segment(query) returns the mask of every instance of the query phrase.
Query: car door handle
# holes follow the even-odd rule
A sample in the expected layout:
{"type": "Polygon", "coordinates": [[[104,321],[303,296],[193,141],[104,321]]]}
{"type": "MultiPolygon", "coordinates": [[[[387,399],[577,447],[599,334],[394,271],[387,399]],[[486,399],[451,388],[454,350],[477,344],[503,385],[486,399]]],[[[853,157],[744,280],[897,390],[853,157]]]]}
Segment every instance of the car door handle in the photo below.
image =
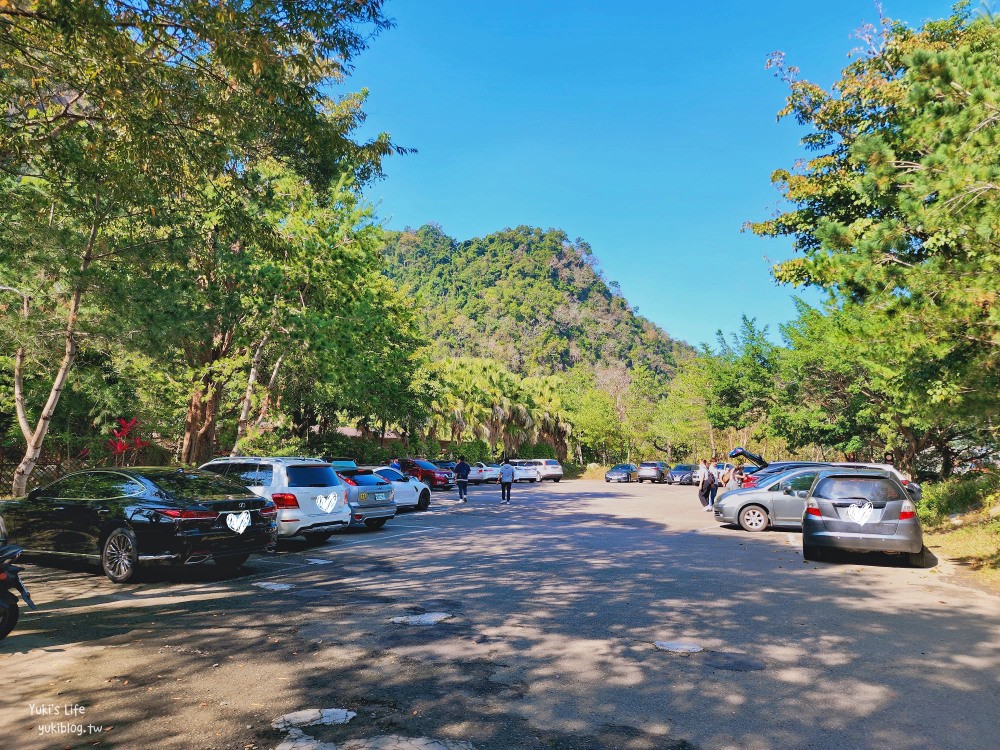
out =
{"type": "Polygon", "coordinates": [[[106,514],[110,512],[110,509],[106,508],[99,508],[97,512],[101,514],[106,514]]]}
{"type": "Polygon", "coordinates": [[[55,511],[60,511],[65,510],[65,506],[56,506],[51,509],[55,511]]]}

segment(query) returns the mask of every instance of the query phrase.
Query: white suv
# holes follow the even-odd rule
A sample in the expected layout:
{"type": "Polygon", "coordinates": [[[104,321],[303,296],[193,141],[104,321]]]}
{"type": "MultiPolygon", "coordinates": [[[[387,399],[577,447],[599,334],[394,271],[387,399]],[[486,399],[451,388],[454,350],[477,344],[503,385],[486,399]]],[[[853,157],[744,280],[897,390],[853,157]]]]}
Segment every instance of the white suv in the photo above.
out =
{"type": "Polygon", "coordinates": [[[536,459],[531,461],[538,471],[541,480],[551,480],[558,483],[563,477],[563,468],[557,460],[553,459],[536,459]]]}
{"type": "Polygon", "coordinates": [[[314,543],[326,541],[336,530],[346,527],[350,523],[351,511],[347,501],[347,489],[330,464],[316,459],[293,457],[233,457],[212,460],[200,467],[241,483],[257,495],[274,501],[278,509],[278,538],[301,536],[314,543]]]}

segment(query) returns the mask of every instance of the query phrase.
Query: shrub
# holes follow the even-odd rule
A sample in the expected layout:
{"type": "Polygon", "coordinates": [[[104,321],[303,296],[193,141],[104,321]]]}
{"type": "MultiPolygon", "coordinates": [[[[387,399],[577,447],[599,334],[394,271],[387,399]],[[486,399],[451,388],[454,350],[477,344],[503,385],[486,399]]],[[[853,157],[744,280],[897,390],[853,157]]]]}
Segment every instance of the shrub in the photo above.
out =
{"type": "Polygon", "coordinates": [[[922,498],[918,510],[921,521],[932,525],[941,523],[950,515],[986,507],[1000,503],[1000,471],[993,470],[951,478],[945,481],[924,486],[922,498]]]}

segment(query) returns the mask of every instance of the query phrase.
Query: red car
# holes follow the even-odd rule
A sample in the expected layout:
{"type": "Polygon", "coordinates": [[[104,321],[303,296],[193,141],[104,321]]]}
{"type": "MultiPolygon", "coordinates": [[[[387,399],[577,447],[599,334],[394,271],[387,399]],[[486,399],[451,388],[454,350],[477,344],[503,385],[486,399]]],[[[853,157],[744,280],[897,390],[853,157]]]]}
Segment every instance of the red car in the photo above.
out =
{"type": "Polygon", "coordinates": [[[440,468],[429,461],[421,459],[400,459],[399,464],[402,472],[423,482],[432,489],[450,489],[456,487],[455,475],[453,471],[440,468]]]}

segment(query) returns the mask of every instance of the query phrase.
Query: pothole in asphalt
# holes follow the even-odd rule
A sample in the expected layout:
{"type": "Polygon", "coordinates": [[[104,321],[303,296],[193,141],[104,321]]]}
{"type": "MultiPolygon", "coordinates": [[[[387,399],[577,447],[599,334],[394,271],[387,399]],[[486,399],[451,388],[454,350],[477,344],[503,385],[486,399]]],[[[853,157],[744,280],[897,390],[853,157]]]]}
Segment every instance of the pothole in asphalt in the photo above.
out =
{"type": "Polygon", "coordinates": [[[291,584],[268,582],[256,582],[251,585],[270,591],[286,591],[294,588],[291,584]]]}
{"type": "Polygon", "coordinates": [[[766,664],[762,661],[744,654],[725,652],[714,652],[708,651],[701,659],[702,663],[713,668],[739,672],[758,671],[766,669],[766,664]]]}
{"type": "Polygon", "coordinates": [[[347,723],[356,716],[355,712],[344,709],[332,708],[334,709],[308,709],[283,715],[272,722],[272,727],[281,731],[288,732],[285,739],[275,750],[338,750],[337,745],[320,741],[308,736],[302,731],[301,727],[318,726],[326,726],[347,723]]]}
{"type": "Polygon", "coordinates": [[[658,650],[665,651],[672,653],[685,655],[704,651],[700,645],[694,643],[678,641],[657,641],[653,644],[658,650]]]}
{"type": "Polygon", "coordinates": [[[443,621],[455,617],[451,613],[443,612],[428,612],[420,614],[394,617],[390,621],[395,624],[410,625],[435,625],[443,621]]]}

